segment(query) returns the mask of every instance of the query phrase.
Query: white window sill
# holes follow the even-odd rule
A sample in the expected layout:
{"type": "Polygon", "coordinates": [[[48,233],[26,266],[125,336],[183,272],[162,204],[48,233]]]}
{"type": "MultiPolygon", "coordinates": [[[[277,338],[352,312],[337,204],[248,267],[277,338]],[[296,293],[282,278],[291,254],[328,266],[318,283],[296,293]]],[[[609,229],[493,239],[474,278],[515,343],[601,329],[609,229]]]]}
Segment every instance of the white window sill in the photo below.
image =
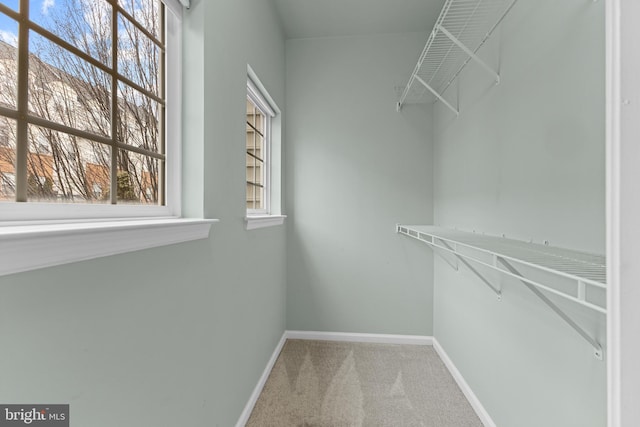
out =
{"type": "Polygon", "coordinates": [[[218,221],[213,219],[155,218],[138,219],[47,223],[11,225],[3,224],[0,228],[0,276],[84,260],[188,241],[207,238],[212,224],[218,221]]]}
{"type": "Polygon", "coordinates": [[[245,217],[246,229],[249,230],[267,227],[273,226],[282,225],[287,215],[249,215],[245,217]]]}

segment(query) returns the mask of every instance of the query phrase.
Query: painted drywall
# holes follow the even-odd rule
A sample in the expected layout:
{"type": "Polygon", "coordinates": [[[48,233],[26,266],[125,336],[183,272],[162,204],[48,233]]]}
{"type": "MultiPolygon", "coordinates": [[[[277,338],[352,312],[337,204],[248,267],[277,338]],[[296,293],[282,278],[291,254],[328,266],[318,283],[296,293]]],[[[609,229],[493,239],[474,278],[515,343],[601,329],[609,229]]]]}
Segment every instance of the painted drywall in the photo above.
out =
{"type": "Polygon", "coordinates": [[[0,278],[0,364],[3,368],[0,383],[0,403],[70,403],[71,425],[97,427],[230,426],[235,424],[285,327],[285,227],[246,231],[244,227],[244,131],[247,64],[249,62],[284,112],[284,41],[279,22],[268,2],[260,0],[211,2],[192,0],[192,8],[185,13],[184,122],[185,212],[190,215],[220,218],[209,239],[115,256],[0,278]]]}
{"type": "Polygon", "coordinates": [[[368,36],[286,40],[286,60],[287,158],[285,188],[288,202],[287,209],[287,325],[288,329],[328,331],[432,335],[432,261],[428,253],[415,250],[420,244],[395,234],[395,223],[427,223],[432,220],[431,111],[429,107],[419,106],[399,113],[394,109],[398,96],[396,86],[402,86],[410,76],[406,65],[415,61],[425,40],[426,34],[403,34],[368,36]]]}
{"type": "Polygon", "coordinates": [[[259,0],[240,1],[230,0],[212,2],[201,0],[205,22],[204,77],[204,140],[205,216],[221,219],[221,227],[215,230],[214,240],[219,239],[214,248],[213,259],[217,260],[209,278],[213,286],[224,286],[212,309],[214,315],[211,326],[220,332],[211,341],[215,356],[209,366],[217,366],[213,369],[210,412],[216,415],[218,426],[230,426],[235,423],[262,373],[284,330],[285,318],[286,268],[285,227],[281,226],[246,231],[244,221],[246,209],[246,79],[248,63],[280,109],[285,121],[285,45],[279,19],[270,2],[259,0]]]}
{"type": "MultiPolygon", "coordinates": [[[[519,0],[500,30],[479,53],[489,64],[499,66],[502,82],[495,87],[489,74],[472,62],[446,96],[453,101],[459,96],[460,117],[456,118],[440,102],[435,109],[434,192],[435,224],[538,242],[548,240],[551,245],[604,254],[605,248],[605,99],[604,3],[579,0],[519,0]]],[[[504,288],[501,302],[463,266],[458,273],[437,259],[435,263],[434,334],[499,426],[596,427],[606,426],[606,362],[595,360],[591,346],[518,282],[494,276],[489,277],[504,288]]],[[[605,316],[576,308],[569,303],[560,303],[592,336],[605,343],[605,316]]]]}

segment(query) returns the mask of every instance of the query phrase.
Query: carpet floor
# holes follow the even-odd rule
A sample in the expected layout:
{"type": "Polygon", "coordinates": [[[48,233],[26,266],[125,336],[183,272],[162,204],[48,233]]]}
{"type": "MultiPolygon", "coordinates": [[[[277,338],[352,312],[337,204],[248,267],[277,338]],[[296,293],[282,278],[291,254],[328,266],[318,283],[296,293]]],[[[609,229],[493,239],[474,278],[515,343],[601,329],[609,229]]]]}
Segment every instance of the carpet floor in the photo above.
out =
{"type": "Polygon", "coordinates": [[[403,345],[297,340],[287,340],[271,372],[246,426],[251,427],[349,427],[353,426],[372,427],[482,427],[481,422],[432,346],[403,345]]]}

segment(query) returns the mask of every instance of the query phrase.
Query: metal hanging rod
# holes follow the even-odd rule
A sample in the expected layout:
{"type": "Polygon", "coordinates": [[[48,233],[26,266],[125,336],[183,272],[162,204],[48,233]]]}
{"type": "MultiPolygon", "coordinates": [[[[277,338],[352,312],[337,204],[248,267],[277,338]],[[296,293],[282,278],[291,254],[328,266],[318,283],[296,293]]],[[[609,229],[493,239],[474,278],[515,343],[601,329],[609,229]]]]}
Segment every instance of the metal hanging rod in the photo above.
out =
{"type": "Polygon", "coordinates": [[[602,256],[499,237],[487,236],[432,226],[416,225],[397,225],[395,231],[426,243],[436,251],[452,253],[501,299],[501,290],[484,277],[472,264],[480,265],[498,271],[502,274],[519,280],[592,346],[596,359],[603,360],[602,346],[557,305],[547,297],[543,291],[566,299],[600,313],[606,314],[606,308],[588,299],[590,290],[598,290],[606,292],[606,259],[602,256]],[[575,285],[575,293],[563,287],[555,287],[523,274],[514,264],[563,279],[573,281],[575,285]]]}
{"type": "Polygon", "coordinates": [[[500,78],[498,72],[485,63],[477,54],[478,50],[482,47],[515,4],[517,0],[447,0],[440,14],[397,105],[398,112],[407,100],[412,101],[411,90],[416,81],[442,102],[457,115],[459,110],[446,101],[443,94],[464,68],[469,61],[473,60],[489,72],[499,84],[500,78]]]}

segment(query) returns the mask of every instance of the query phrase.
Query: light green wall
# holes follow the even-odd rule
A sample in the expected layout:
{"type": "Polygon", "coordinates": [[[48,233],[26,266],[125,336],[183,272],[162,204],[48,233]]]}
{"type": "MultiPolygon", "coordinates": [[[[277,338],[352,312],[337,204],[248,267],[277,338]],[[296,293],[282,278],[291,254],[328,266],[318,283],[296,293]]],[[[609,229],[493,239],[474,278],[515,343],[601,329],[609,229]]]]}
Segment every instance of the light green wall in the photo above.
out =
{"type": "MultiPolygon", "coordinates": [[[[494,87],[491,78],[478,66],[472,63],[459,79],[460,115],[457,119],[439,103],[435,111],[434,199],[435,224],[540,242],[547,240],[553,245],[604,254],[605,228],[604,2],[577,0],[519,0],[499,32],[480,53],[491,64],[499,63],[503,82],[494,87]]],[[[490,276],[502,283],[504,297],[500,303],[464,266],[458,274],[437,258],[435,264],[434,333],[496,422],[500,427],[603,427],[606,423],[606,362],[597,361],[590,346],[518,282],[490,276]]],[[[604,343],[605,316],[562,304],[574,318],[604,343]]],[[[455,97],[457,86],[447,96],[455,97]]]]}
{"type": "Polygon", "coordinates": [[[287,156],[285,185],[287,200],[288,254],[287,329],[432,335],[432,273],[431,258],[414,249],[420,245],[395,234],[395,223],[429,223],[432,218],[432,145],[428,136],[432,131],[430,107],[418,106],[399,114],[394,110],[398,97],[395,86],[402,86],[408,77],[406,65],[415,61],[424,43],[426,34],[406,34],[363,37],[348,37],[288,40],[286,46],[287,65],[286,94],[287,122],[286,126],[287,156]]]}
{"type": "Polygon", "coordinates": [[[219,218],[209,239],[104,258],[0,278],[1,403],[70,403],[72,425],[97,427],[234,426],[285,327],[285,227],[244,231],[244,121],[247,63],[256,71],[274,99],[284,112],[284,40],[278,20],[268,2],[260,0],[207,2],[203,0],[192,0],[192,9],[185,14],[185,154],[185,210],[189,215],[219,218]]]}

